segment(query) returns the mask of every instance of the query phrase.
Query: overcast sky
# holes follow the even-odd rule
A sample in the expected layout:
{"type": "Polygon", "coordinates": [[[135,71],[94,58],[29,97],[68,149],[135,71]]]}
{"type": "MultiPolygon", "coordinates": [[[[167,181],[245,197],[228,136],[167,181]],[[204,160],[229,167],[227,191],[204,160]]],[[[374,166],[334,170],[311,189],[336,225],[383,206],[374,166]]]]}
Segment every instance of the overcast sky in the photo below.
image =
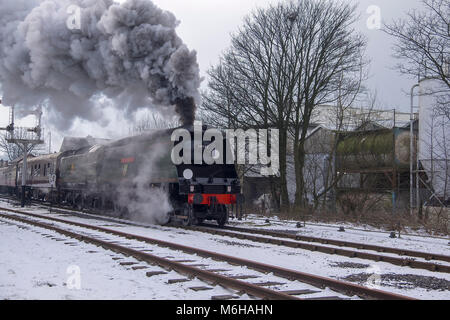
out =
{"type": "MultiPolygon", "coordinates": [[[[257,7],[264,7],[271,3],[276,3],[283,0],[153,0],[153,2],[163,9],[173,12],[180,22],[178,34],[189,47],[197,51],[201,72],[204,77],[209,67],[217,63],[221,53],[230,45],[230,34],[236,31],[241,24],[243,17],[257,7]]],[[[374,11],[367,13],[368,8],[375,6],[380,9],[382,22],[390,22],[394,19],[404,17],[406,12],[414,8],[421,8],[420,0],[362,0],[357,2],[359,6],[360,19],[355,27],[367,36],[368,40],[367,56],[371,59],[370,78],[367,82],[368,88],[376,92],[381,108],[409,112],[409,98],[407,93],[416,80],[399,75],[397,71],[392,69],[397,61],[392,57],[392,39],[380,30],[368,28],[367,23],[374,11]]],[[[53,131],[53,150],[58,150],[62,139],[63,134],[75,136],[85,136],[89,135],[107,138],[116,138],[127,134],[128,128],[121,120],[120,116],[110,114],[111,125],[106,128],[102,128],[98,125],[78,122],[73,128],[64,133],[56,133],[43,118],[45,125],[53,131]]],[[[6,126],[8,121],[8,109],[0,106],[0,127],[6,126]]],[[[29,120],[21,123],[29,125],[29,120]]],[[[207,79],[203,84],[205,88],[207,79]]]]}
{"type": "MultiPolygon", "coordinates": [[[[178,32],[183,40],[193,49],[197,50],[200,66],[203,73],[212,65],[216,64],[222,51],[230,45],[230,34],[236,31],[241,24],[243,17],[257,7],[264,7],[271,3],[276,3],[283,0],[154,0],[156,4],[162,8],[172,11],[181,22],[178,32]]],[[[404,17],[406,12],[414,8],[421,8],[420,0],[363,0],[350,2],[359,4],[360,20],[355,27],[368,37],[367,55],[372,61],[370,71],[371,77],[367,83],[369,88],[377,92],[383,108],[394,109],[409,111],[409,98],[402,91],[408,91],[413,84],[415,80],[402,77],[396,70],[392,70],[396,62],[392,55],[392,39],[380,30],[367,28],[367,22],[372,15],[366,12],[370,6],[377,6],[380,10],[382,21],[389,22],[400,17],[404,17]]]]}

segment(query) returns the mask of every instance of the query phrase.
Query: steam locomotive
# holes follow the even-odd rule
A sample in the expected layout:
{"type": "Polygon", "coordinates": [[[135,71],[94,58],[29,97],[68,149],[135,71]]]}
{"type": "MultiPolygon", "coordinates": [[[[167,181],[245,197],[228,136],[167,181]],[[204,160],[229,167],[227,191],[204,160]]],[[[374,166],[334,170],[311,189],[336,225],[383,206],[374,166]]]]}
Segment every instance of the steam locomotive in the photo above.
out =
{"type": "MultiPolygon", "coordinates": [[[[149,194],[163,190],[170,204],[169,220],[180,222],[184,225],[193,225],[208,220],[216,220],[219,226],[224,226],[228,220],[230,208],[242,201],[240,194],[241,188],[234,164],[183,163],[179,165],[174,165],[171,156],[173,147],[180,143],[191,143],[190,147],[194,150],[194,128],[185,128],[193,138],[189,141],[171,141],[173,130],[160,130],[107,143],[48,155],[31,158],[27,161],[26,192],[27,199],[38,199],[72,206],[79,209],[88,209],[104,212],[114,212],[118,217],[129,218],[133,213],[127,203],[135,201],[145,201],[142,193],[149,194]]],[[[18,161],[0,169],[0,191],[18,195],[22,178],[22,161],[18,161]]],[[[226,139],[223,139],[224,147],[222,152],[227,152],[226,139]]],[[[203,143],[202,151],[207,146],[203,143]]],[[[202,127],[203,133],[207,127],[202,127]]]]}

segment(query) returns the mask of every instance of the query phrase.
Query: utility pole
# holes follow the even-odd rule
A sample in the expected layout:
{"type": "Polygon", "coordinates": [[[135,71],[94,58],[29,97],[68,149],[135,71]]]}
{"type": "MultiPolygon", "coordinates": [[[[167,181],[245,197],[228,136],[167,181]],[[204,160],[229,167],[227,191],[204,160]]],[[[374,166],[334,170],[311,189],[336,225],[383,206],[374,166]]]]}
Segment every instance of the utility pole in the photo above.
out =
{"type": "MultiPolygon", "coordinates": [[[[414,215],[413,214],[413,206],[414,204],[413,197],[414,181],[413,183],[414,177],[414,172],[413,168],[414,158],[414,151],[416,151],[416,157],[418,157],[418,150],[414,149],[414,114],[414,92],[415,88],[419,87],[420,84],[416,84],[411,88],[410,99],[411,97],[410,124],[410,216],[414,215]]],[[[418,170],[418,168],[415,169],[418,170]]],[[[417,147],[417,142],[416,145],[417,147]]]]}

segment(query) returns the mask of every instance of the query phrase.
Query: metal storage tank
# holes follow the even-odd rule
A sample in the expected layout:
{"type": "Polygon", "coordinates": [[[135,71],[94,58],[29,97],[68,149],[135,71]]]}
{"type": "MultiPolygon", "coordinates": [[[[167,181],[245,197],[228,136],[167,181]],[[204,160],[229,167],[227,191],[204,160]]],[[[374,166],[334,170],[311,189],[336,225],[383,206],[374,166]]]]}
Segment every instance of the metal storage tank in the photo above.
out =
{"type": "Polygon", "coordinates": [[[448,88],[443,87],[442,82],[434,79],[425,79],[420,82],[419,93],[419,153],[419,159],[420,163],[427,174],[429,185],[440,199],[447,200],[450,196],[450,120],[444,115],[436,113],[436,107],[438,104],[438,99],[443,97],[443,93],[449,97],[448,88]]]}
{"type": "Polygon", "coordinates": [[[408,128],[394,128],[392,129],[383,129],[360,132],[351,132],[342,134],[337,148],[338,170],[349,172],[363,170],[361,169],[372,170],[394,168],[399,171],[409,171],[410,155],[410,133],[408,128]]]}

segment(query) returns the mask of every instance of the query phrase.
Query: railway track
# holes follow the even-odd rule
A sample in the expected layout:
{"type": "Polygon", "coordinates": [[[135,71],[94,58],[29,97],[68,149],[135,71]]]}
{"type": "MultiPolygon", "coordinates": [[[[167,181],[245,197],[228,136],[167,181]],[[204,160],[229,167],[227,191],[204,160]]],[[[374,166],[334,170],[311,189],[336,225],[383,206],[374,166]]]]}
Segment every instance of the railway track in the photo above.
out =
{"type": "MultiPolygon", "coordinates": [[[[274,277],[282,278],[291,282],[298,281],[311,285],[317,288],[327,288],[350,297],[358,296],[364,299],[380,299],[399,300],[412,299],[408,297],[337,280],[308,274],[297,271],[213,252],[169,242],[145,237],[87,224],[12,209],[0,208],[0,210],[8,213],[0,213],[0,218],[51,230],[68,237],[93,244],[151,264],[155,264],[201,280],[235,290],[237,295],[218,298],[237,298],[241,293],[246,293],[250,296],[263,299],[298,299],[309,294],[317,294],[318,290],[304,289],[277,290],[269,288],[283,285],[283,283],[275,281],[267,281],[263,283],[248,282],[242,280],[259,278],[258,273],[262,275],[272,273],[274,277]],[[188,255],[177,259],[169,259],[134,248],[117,243],[117,239],[113,241],[87,235],[86,232],[74,232],[74,228],[98,232],[107,237],[119,237],[125,241],[135,240],[144,244],[166,248],[188,255]],[[200,257],[221,261],[229,264],[230,268],[234,266],[245,267],[257,274],[243,275],[225,275],[222,270],[207,270],[207,264],[192,264],[192,262],[197,261],[200,257]],[[71,226],[70,231],[66,226],[71,226]]],[[[317,296],[313,299],[342,299],[343,297],[335,296],[331,297],[317,296]]],[[[206,287],[196,289],[207,291],[206,287]]]]}
{"type": "MultiPolygon", "coordinates": [[[[306,226],[316,226],[329,228],[334,230],[339,229],[343,225],[335,224],[327,224],[315,222],[307,221],[301,221],[306,226]]],[[[428,238],[437,239],[448,240],[448,237],[439,236],[431,235],[423,235],[405,232],[406,231],[402,231],[401,235],[405,236],[419,238],[428,238]]],[[[345,226],[345,230],[357,231],[361,231],[367,233],[378,233],[376,234],[382,233],[388,235],[392,234],[392,231],[388,231],[372,230],[354,227],[345,226]]],[[[282,221],[278,220],[260,217],[261,218],[255,218],[255,220],[260,220],[262,224],[268,223],[272,224],[278,224],[282,221]]],[[[300,221],[295,221],[296,224],[300,221]]]]}
{"type": "MultiPolygon", "coordinates": [[[[358,258],[380,262],[385,262],[404,267],[408,267],[436,272],[450,273],[450,265],[442,264],[438,262],[450,262],[450,256],[439,254],[382,246],[331,239],[300,235],[296,235],[260,229],[225,226],[227,227],[219,229],[216,225],[204,225],[202,226],[192,226],[188,227],[182,226],[177,227],[190,230],[231,237],[262,243],[266,243],[324,253],[329,254],[339,255],[352,258],[358,258]],[[418,258],[423,259],[428,261],[415,260],[418,258]],[[387,255],[385,254],[393,254],[398,256],[387,255]],[[377,253],[367,252],[369,251],[374,251],[377,253]],[[437,262],[430,262],[432,259],[437,262]],[[358,250],[344,249],[350,248],[358,250]]],[[[61,209],[73,212],[78,212],[76,210],[62,207],[61,209]]],[[[40,205],[49,206],[40,202],[36,203],[40,205]]]]}
{"type": "Polygon", "coordinates": [[[295,235],[279,232],[257,229],[234,227],[226,227],[223,229],[219,229],[214,226],[193,226],[189,227],[180,227],[189,230],[204,232],[216,235],[226,236],[258,242],[278,245],[337,255],[353,258],[357,258],[390,263],[395,265],[420,269],[437,272],[450,273],[450,265],[446,265],[434,262],[414,260],[417,258],[422,258],[428,260],[434,260],[446,262],[450,262],[450,256],[424,252],[359,243],[299,235],[295,235]],[[399,255],[400,257],[390,256],[379,252],[399,255]],[[343,247],[354,248],[358,250],[343,249],[343,247]],[[378,253],[371,253],[366,251],[375,251],[378,253]],[[314,244],[315,243],[320,243],[320,245],[314,244]]]}

